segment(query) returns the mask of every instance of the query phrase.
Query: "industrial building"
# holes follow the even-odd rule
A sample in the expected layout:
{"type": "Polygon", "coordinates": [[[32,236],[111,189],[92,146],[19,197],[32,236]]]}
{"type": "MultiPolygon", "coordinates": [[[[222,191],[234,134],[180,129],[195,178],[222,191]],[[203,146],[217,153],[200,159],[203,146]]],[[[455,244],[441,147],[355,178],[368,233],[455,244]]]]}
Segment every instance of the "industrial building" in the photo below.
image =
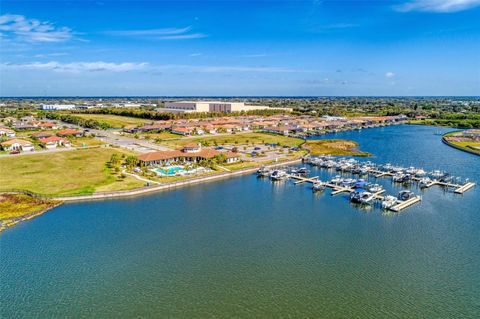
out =
{"type": "Polygon", "coordinates": [[[157,109],[157,111],[170,112],[217,112],[226,113],[257,110],[275,109],[279,109],[287,111],[293,111],[289,108],[276,108],[265,106],[250,105],[246,105],[242,102],[233,102],[211,101],[176,101],[174,102],[165,102],[165,107],[157,109]]]}

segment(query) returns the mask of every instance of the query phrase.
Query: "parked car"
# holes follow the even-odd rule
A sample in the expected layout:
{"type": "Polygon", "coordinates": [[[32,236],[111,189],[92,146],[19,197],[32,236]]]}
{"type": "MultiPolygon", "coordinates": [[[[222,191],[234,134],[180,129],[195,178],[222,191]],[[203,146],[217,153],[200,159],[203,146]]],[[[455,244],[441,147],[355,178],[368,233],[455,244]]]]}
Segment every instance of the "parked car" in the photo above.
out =
{"type": "Polygon", "coordinates": [[[14,155],[17,154],[20,154],[20,151],[16,150],[12,151],[8,154],[14,155]]]}

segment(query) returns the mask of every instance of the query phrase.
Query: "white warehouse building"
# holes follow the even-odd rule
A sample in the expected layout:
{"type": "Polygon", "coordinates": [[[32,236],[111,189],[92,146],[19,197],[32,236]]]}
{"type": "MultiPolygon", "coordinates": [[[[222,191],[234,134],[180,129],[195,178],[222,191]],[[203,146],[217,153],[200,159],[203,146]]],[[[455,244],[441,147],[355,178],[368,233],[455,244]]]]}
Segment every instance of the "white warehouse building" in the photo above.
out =
{"type": "Polygon", "coordinates": [[[233,102],[211,101],[179,101],[177,102],[165,102],[165,108],[156,109],[159,111],[168,112],[220,112],[225,113],[247,111],[256,110],[275,109],[279,109],[287,111],[293,111],[289,108],[275,108],[266,106],[246,105],[242,102],[233,102]]]}
{"type": "Polygon", "coordinates": [[[44,110],[71,110],[76,108],[76,105],[70,104],[42,104],[41,107],[44,110]]]}

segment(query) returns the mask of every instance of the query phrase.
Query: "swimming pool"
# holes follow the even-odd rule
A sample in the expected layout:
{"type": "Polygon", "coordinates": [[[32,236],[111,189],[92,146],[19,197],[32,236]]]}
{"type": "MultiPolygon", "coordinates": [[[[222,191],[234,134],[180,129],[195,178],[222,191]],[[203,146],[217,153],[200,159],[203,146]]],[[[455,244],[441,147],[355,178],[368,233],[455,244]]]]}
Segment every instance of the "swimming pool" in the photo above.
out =
{"type": "Polygon", "coordinates": [[[170,176],[174,175],[178,172],[184,171],[184,168],[181,166],[170,166],[166,167],[160,168],[155,168],[151,170],[156,173],[158,175],[170,176]]]}

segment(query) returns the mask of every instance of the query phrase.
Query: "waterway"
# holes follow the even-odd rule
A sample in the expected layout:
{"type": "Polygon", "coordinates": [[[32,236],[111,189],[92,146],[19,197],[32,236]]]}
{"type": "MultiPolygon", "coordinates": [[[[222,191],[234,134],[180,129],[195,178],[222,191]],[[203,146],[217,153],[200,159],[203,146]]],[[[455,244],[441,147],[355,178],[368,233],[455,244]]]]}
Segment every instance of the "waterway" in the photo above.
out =
{"type": "MultiPolygon", "coordinates": [[[[283,318],[480,318],[480,186],[460,196],[436,186],[422,193],[424,201],[398,214],[385,214],[379,209],[366,209],[350,204],[346,195],[313,194],[308,185],[295,185],[291,182],[272,183],[267,179],[258,179],[252,174],[226,180],[202,184],[131,199],[86,202],[64,205],[30,221],[20,224],[0,234],[0,313],[2,318],[54,318],[77,317],[114,318],[146,317],[173,318],[256,318],[260,317],[283,318]]],[[[333,134],[322,138],[346,138],[359,142],[362,150],[375,154],[371,161],[422,167],[427,170],[440,169],[480,182],[480,162],[478,157],[446,146],[435,133],[449,129],[404,125],[333,134]]],[[[387,178],[380,181],[392,193],[398,190],[387,178]]],[[[313,169],[312,174],[326,178],[329,173],[313,169]]]]}

